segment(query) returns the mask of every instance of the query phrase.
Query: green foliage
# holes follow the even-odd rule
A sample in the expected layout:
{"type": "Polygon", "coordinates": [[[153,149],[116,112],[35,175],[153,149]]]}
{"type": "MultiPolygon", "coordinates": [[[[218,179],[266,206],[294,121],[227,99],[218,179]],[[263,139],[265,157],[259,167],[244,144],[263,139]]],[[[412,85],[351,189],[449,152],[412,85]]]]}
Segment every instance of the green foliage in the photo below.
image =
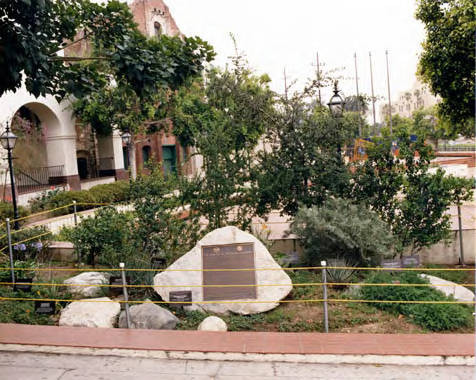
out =
{"type": "Polygon", "coordinates": [[[117,264],[117,260],[111,261],[111,256],[121,255],[122,251],[126,246],[129,247],[132,233],[131,226],[129,222],[131,218],[127,214],[119,213],[114,207],[106,207],[98,210],[95,216],[83,218],[80,224],[75,228],[70,229],[66,234],[73,243],[77,252],[84,261],[86,259],[88,264],[95,265],[96,262],[112,265],[117,264]]]}
{"type": "MultiPolygon", "coordinates": [[[[470,308],[464,305],[454,304],[419,304],[385,303],[373,303],[378,308],[407,316],[417,324],[431,331],[441,331],[454,330],[463,327],[471,326],[473,322],[472,314],[470,308]]],[[[453,299],[447,297],[439,291],[427,286],[363,286],[361,292],[363,298],[367,300],[378,300],[395,301],[399,300],[410,301],[453,301],[453,299]]],[[[408,284],[425,284],[429,282],[425,279],[420,277],[417,273],[407,272],[396,274],[384,273],[380,272],[372,275],[365,281],[368,283],[391,283],[395,281],[408,284]]]]}
{"type": "Polygon", "coordinates": [[[185,211],[186,200],[183,192],[177,189],[180,185],[180,181],[170,176],[165,179],[159,167],[155,167],[149,176],[139,177],[137,181],[133,182],[131,188],[136,219],[134,234],[139,242],[139,250],[146,252],[151,256],[160,256],[166,258],[169,265],[193,246],[200,235],[200,227],[197,215],[185,211]]]}
{"type": "Polygon", "coordinates": [[[259,198],[257,208],[259,214],[264,214],[273,209],[282,209],[285,214],[294,215],[297,211],[299,203],[306,206],[319,205],[331,195],[340,196],[346,193],[348,185],[348,173],[344,161],[338,151],[357,134],[360,121],[356,114],[348,113],[338,120],[333,119],[328,110],[309,101],[315,96],[315,87],[310,86],[301,93],[296,92],[292,97],[283,96],[277,99],[277,116],[264,137],[264,144],[266,148],[259,153],[259,169],[257,173],[258,191],[259,198]]]}
{"type": "MultiPolygon", "coordinates": [[[[12,238],[13,254],[14,260],[25,261],[34,260],[43,261],[48,258],[48,242],[50,235],[46,235],[36,238],[37,236],[42,235],[48,232],[47,228],[42,226],[37,227],[31,227],[23,229],[18,232],[12,231],[12,238]],[[25,242],[22,241],[32,239],[25,242]]],[[[6,230],[4,226],[0,230],[0,248],[4,248],[3,253],[8,254],[8,240],[6,234],[6,230]]]]}
{"type": "MultiPolygon", "coordinates": [[[[34,301],[0,301],[0,323],[14,323],[34,325],[54,325],[55,323],[54,319],[49,316],[36,314],[34,310],[34,301]]],[[[0,297],[12,298],[17,297],[36,298],[33,293],[15,292],[10,288],[4,286],[0,286],[0,297]]]]}
{"type": "MultiPolygon", "coordinates": [[[[128,181],[117,181],[113,183],[97,185],[88,190],[74,191],[61,191],[55,190],[46,192],[39,197],[31,201],[31,210],[33,213],[52,209],[68,205],[75,201],[78,203],[93,203],[89,205],[82,205],[78,204],[77,209],[79,211],[97,207],[98,206],[93,204],[110,203],[116,203],[128,201],[130,197],[129,191],[130,185],[128,181]]],[[[54,211],[52,215],[64,215],[73,212],[73,206],[54,211]]]]}
{"type": "Polygon", "coordinates": [[[50,0],[12,1],[2,0],[0,15],[3,21],[0,35],[3,48],[1,52],[0,67],[5,74],[0,89],[0,96],[7,90],[18,90],[24,78],[28,91],[36,96],[50,94],[63,98],[68,94],[72,94],[79,99],[107,88],[112,77],[120,86],[125,86],[140,97],[146,98],[145,94],[152,94],[161,88],[180,85],[189,76],[198,75],[202,69],[203,62],[211,60],[214,54],[210,46],[198,38],[164,37],[160,39],[147,40],[138,30],[127,4],[114,0],[99,5],[88,0],[70,0],[58,1],[50,0]],[[87,41],[89,45],[88,56],[82,57],[72,57],[67,49],[64,57],[56,54],[66,47],[72,46],[81,41],[87,41]],[[79,30],[83,34],[74,39],[79,30]]]}
{"type": "MultiPolygon", "coordinates": [[[[7,202],[0,202],[0,220],[3,222],[6,218],[10,218],[11,221],[14,218],[13,211],[13,206],[11,203],[7,202]]],[[[28,215],[28,211],[25,207],[21,206],[18,206],[18,211],[19,217],[23,217],[28,215]]]]}
{"type": "Polygon", "coordinates": [[[420,58],[419,67],[419,73],[425,82],[429,84],[432,92],[440,96],[442,100],[438,106],[440,115],[450,120],[452,132],[474,137],[474,123],[475,107],[474,98],[475,76],[475,67],[474,32],[476,25],[474,2],[470,0],[419,0],[416,18],[424,23],[426,30],[426,39],[423,44],[423,52],[420,58]]]}
{"type": "Polygon", "coordinates": [[[349,197],[366,204],[379,214],[382,219],[390,225],[393,233],[399,240],[402,246],[416,251],[447,239],[450,235],[450,217],[446,212],[450,205],[467,200],[472,199],[472,181],[444,175],[442,170],[438,169],[433,173],[429,173],[430,161],[433,157],[433,152],[431,146],[425,145],[423,136],[419,136],[416,142],[411,141],[408,131],[401,129],[395,132],[398,139],[399,157],[395,156],[392,151],[392,138],[384,137],[373,146],[368,149],[368,159],[356,165],[354,169],[352,189],[349,197]]]}
{"type": "Polygon", "coordinates": [[[304,261],[306,265],[319,266],[321,261],[333,258],[344,259],[349,263],[369,266],[379,264],[382,258],[392,254],[394,239],[386,224],[380,219],[376,213],[361,205],[352,204],[349,200],[329,198],[322,206],[305,207],[300,208],[291,226],[291,232],[300,237],[304,252],[304,261]]]}
{"type": "Polygon", "coordinates": [[[254,159],[255,155],[254,151],[259,139],[271,121],[274,112],[273,103],[273,93],[269,88],[269,78],[265,76],[258,77],[251,72],[238,55],[233,61],[233,66],[224,70],[212,69],[207,73],[206,86],[199,82],[193,83],[189,86],[180,90],[174,98],[171,112],[175,135],[179,138],[183,145],[193,145],[197,153],[203,157],[203,175],[196,176],[188,184],[187,192],[192,210],[206,217],[209,222],[209,229],[214,229],[229,224],[238,225],[242,228],[248,228],[253,214],[254,198],[256,191],[256,182],[253,176],[254,159]]]}

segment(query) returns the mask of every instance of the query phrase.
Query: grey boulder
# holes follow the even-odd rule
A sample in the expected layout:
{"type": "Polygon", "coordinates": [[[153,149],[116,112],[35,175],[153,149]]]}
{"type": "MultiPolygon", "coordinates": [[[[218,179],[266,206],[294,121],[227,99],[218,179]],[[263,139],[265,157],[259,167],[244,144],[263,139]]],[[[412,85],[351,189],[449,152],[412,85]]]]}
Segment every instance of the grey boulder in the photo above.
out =
{"type": "Polygon", "coordinates": [[[92,272],[84,272],[76,276],[68,279],[63,282],[68,285],[68,290],[71,294],[78,295],[84,297],[96,297],[102,294],[102,290],[100,285],[104,285],[109,283],[110,274],[106,273],[92,272]]]}
{"type": "MultiPolygon", "coordinates": [[[[130,320],[131,328],[138,329],[164,329],[169,330],[174,329],[179,321],[177,317],[168,310],[150,302],[146,302],[146,303],[129,307],[131,322],[130,320]]],[[[119,328],[127,328],[127,325],[125,311],[122,311],[119,318],[119,328]]]]}

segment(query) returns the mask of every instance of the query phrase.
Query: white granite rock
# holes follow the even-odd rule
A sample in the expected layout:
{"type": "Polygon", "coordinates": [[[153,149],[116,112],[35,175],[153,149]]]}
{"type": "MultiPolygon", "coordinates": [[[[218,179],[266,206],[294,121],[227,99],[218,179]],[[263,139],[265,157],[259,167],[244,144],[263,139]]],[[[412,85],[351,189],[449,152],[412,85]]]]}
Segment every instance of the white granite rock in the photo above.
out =
{"type": "Polygon", "coordinates": [[[202,246],[241,243],[254,243],[254,260],[255,268],[266,268],[272,270],[259,270],[255,271],[257,285],[278,284],[278,286],[258,286],[256,289],[257,299],[234,299],[232,303],[222,303],[218,302],[199,304],[184,307],[189,310],[203,310],[220,314],[231,312],[245,315],[259,313],[273,309],[279,305],[278,301],[286,297],[292,289],[292,283],[289,277],[276,262],[266,248],[256,237],[233,226],[229,226],[212,231],[199,241],[194,248],[174,262],[167,270],[187,269],[189,271],[165,271],[156,275],[154,279],[154,289],[165,301],[169,301],[169,291],[192,291],[192,301],[203,301],[203,271],[190,271],[190,269],[202,269],[202,246]],[[249,303],[242,303],[238,301],[253,301],[249,303]],[[262,304],[254,301],[268,301],[262,304]],[[175,287],[166,287],[171,285],[175,287]]]}
{"type": "Polygon", "coordinates": [[[106,273],[92,272],[84,272],[76,276],[68,279],[64,281],[64,284],[68,284],[91,285],[89,286],[69,286],[68,291],[73,294],[79,295],[83,297],[95,297],[101,294],[101,287],[96,285],[101,285],[109,283],[110,274],[106,273]]]}
{"type": "Polygon", "coordinates": [[[62,310],[59,322],[59,326],[91,327],[112,328],[114,325],[120,312],[120,303],[116,302],[109,302],[113,301],[107,297],[91,299],[85,301],[75,301],[71,303],[62,310]],[[89,302],[91,301],[101,301],[99,302],[89,302]]]}
{"type": "MultiPolygon", "coordinates": [[[[131,328],[140,329],[166,329],[170,330],[175,328],[179,320],[177,317],[168,310],[157,305],[151,302],[146,302],[146,303],[129,307],[131,322],[131,328]]],[[[125,311],[120,313],[119,322],[119,328],[127,328],[127,325],[125,311]]]]}
{"type": "Polygon", "coordinates": [[[227,326],[225,322],[220,318],[215,316],[209,316],[202,321],[198,327],[197,330],[206,331],[227,331],[227,326]]]}
{"type": "Polygon", "coordinates": [[[470,302],[474,301],[475,297],[474,293],[470,290],[462,286],[457,284],[431,275],[421,274],[420,276],[425,278],[429,280],[430,284],[432,284],[432,288],[436,289],[448,296],[452,295],[454,299],[458,301],[465,301],[470,302]],[[437,286],[441,284],[443,286],[437,286]]]}

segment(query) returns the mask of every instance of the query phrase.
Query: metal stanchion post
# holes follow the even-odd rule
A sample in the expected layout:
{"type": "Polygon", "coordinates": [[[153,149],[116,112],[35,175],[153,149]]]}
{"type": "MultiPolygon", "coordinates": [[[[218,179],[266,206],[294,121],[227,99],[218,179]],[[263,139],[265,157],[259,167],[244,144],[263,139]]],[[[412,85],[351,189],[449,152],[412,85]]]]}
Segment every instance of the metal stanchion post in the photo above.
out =
{"type": "Polygon", "coordinates": [[[124,263],[120,263],[119,265],[121,269],[122,280],[123,286],[123,290],[125,305],[125,311],[127,328],[130,328],[130,316],[129,311],[128,298],[126,278],[124,267],[124,263]]]}
{"type": "Polygon", "coordinates": [[[74,220],[74,224],[76,227],[78,223],[77,218],[77,207],[76,202],[77,201],[73,200],[73,204],[74,220]]]}
{"type": "Polygon", "coordinates": [[[14,287],[15,283],[15,273],[14,268],[13,251],[12,247],[11,236],[10,219],[6,218],[7,239],[8,241],[9,254],[11,273],[11,281],[14,287]]]}
{"type": "Polygon", "coordinates": [[[326,265],[326,261],[321,261],[322,271],[323,292],[324,318],[324,324],[325,332],[328,333],[328,314],[327,293],[327,286],[326,265]]]}

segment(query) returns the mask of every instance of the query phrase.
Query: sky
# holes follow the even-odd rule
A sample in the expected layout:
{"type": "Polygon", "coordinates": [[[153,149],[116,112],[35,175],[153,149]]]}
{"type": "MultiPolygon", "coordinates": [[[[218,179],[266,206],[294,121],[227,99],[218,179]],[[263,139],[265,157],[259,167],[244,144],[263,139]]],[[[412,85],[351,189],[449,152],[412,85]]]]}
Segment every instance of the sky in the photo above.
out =
{"type": "MultiPolygon", "coordinates": [[[[315,78],[316,53],[318,52],[322,70],[341,68],[337,73],[344,77],[338,84],[346,96],[356,94],[354,58],[356,52],[360,93],[371,94],[369,52],[372,53],[375,95],[384,97],[383,102],[388,100],[385,50],[389,55],[391,98],[396,99],[399,93],[410,89],[414,81],[418,58],[424,36],[423,24],[415,19],[416,0],[287,0],[165,0],[179,28],[187,36],[199,36],[214,46],[217,56],[214,64],[224,66],[235,50],[229,34],[233,33],[237,41],[239,50],[245,53],[250,65],[258,74],[267,73],[271,78],[273,91],[284,92],[284,67],[289,81],[296,80],[295,89],[301,89],[310,77],[315,78]]],[[[328,89],[323,95],[323,101],[327,102],[332,90],[328,89]]]]}

